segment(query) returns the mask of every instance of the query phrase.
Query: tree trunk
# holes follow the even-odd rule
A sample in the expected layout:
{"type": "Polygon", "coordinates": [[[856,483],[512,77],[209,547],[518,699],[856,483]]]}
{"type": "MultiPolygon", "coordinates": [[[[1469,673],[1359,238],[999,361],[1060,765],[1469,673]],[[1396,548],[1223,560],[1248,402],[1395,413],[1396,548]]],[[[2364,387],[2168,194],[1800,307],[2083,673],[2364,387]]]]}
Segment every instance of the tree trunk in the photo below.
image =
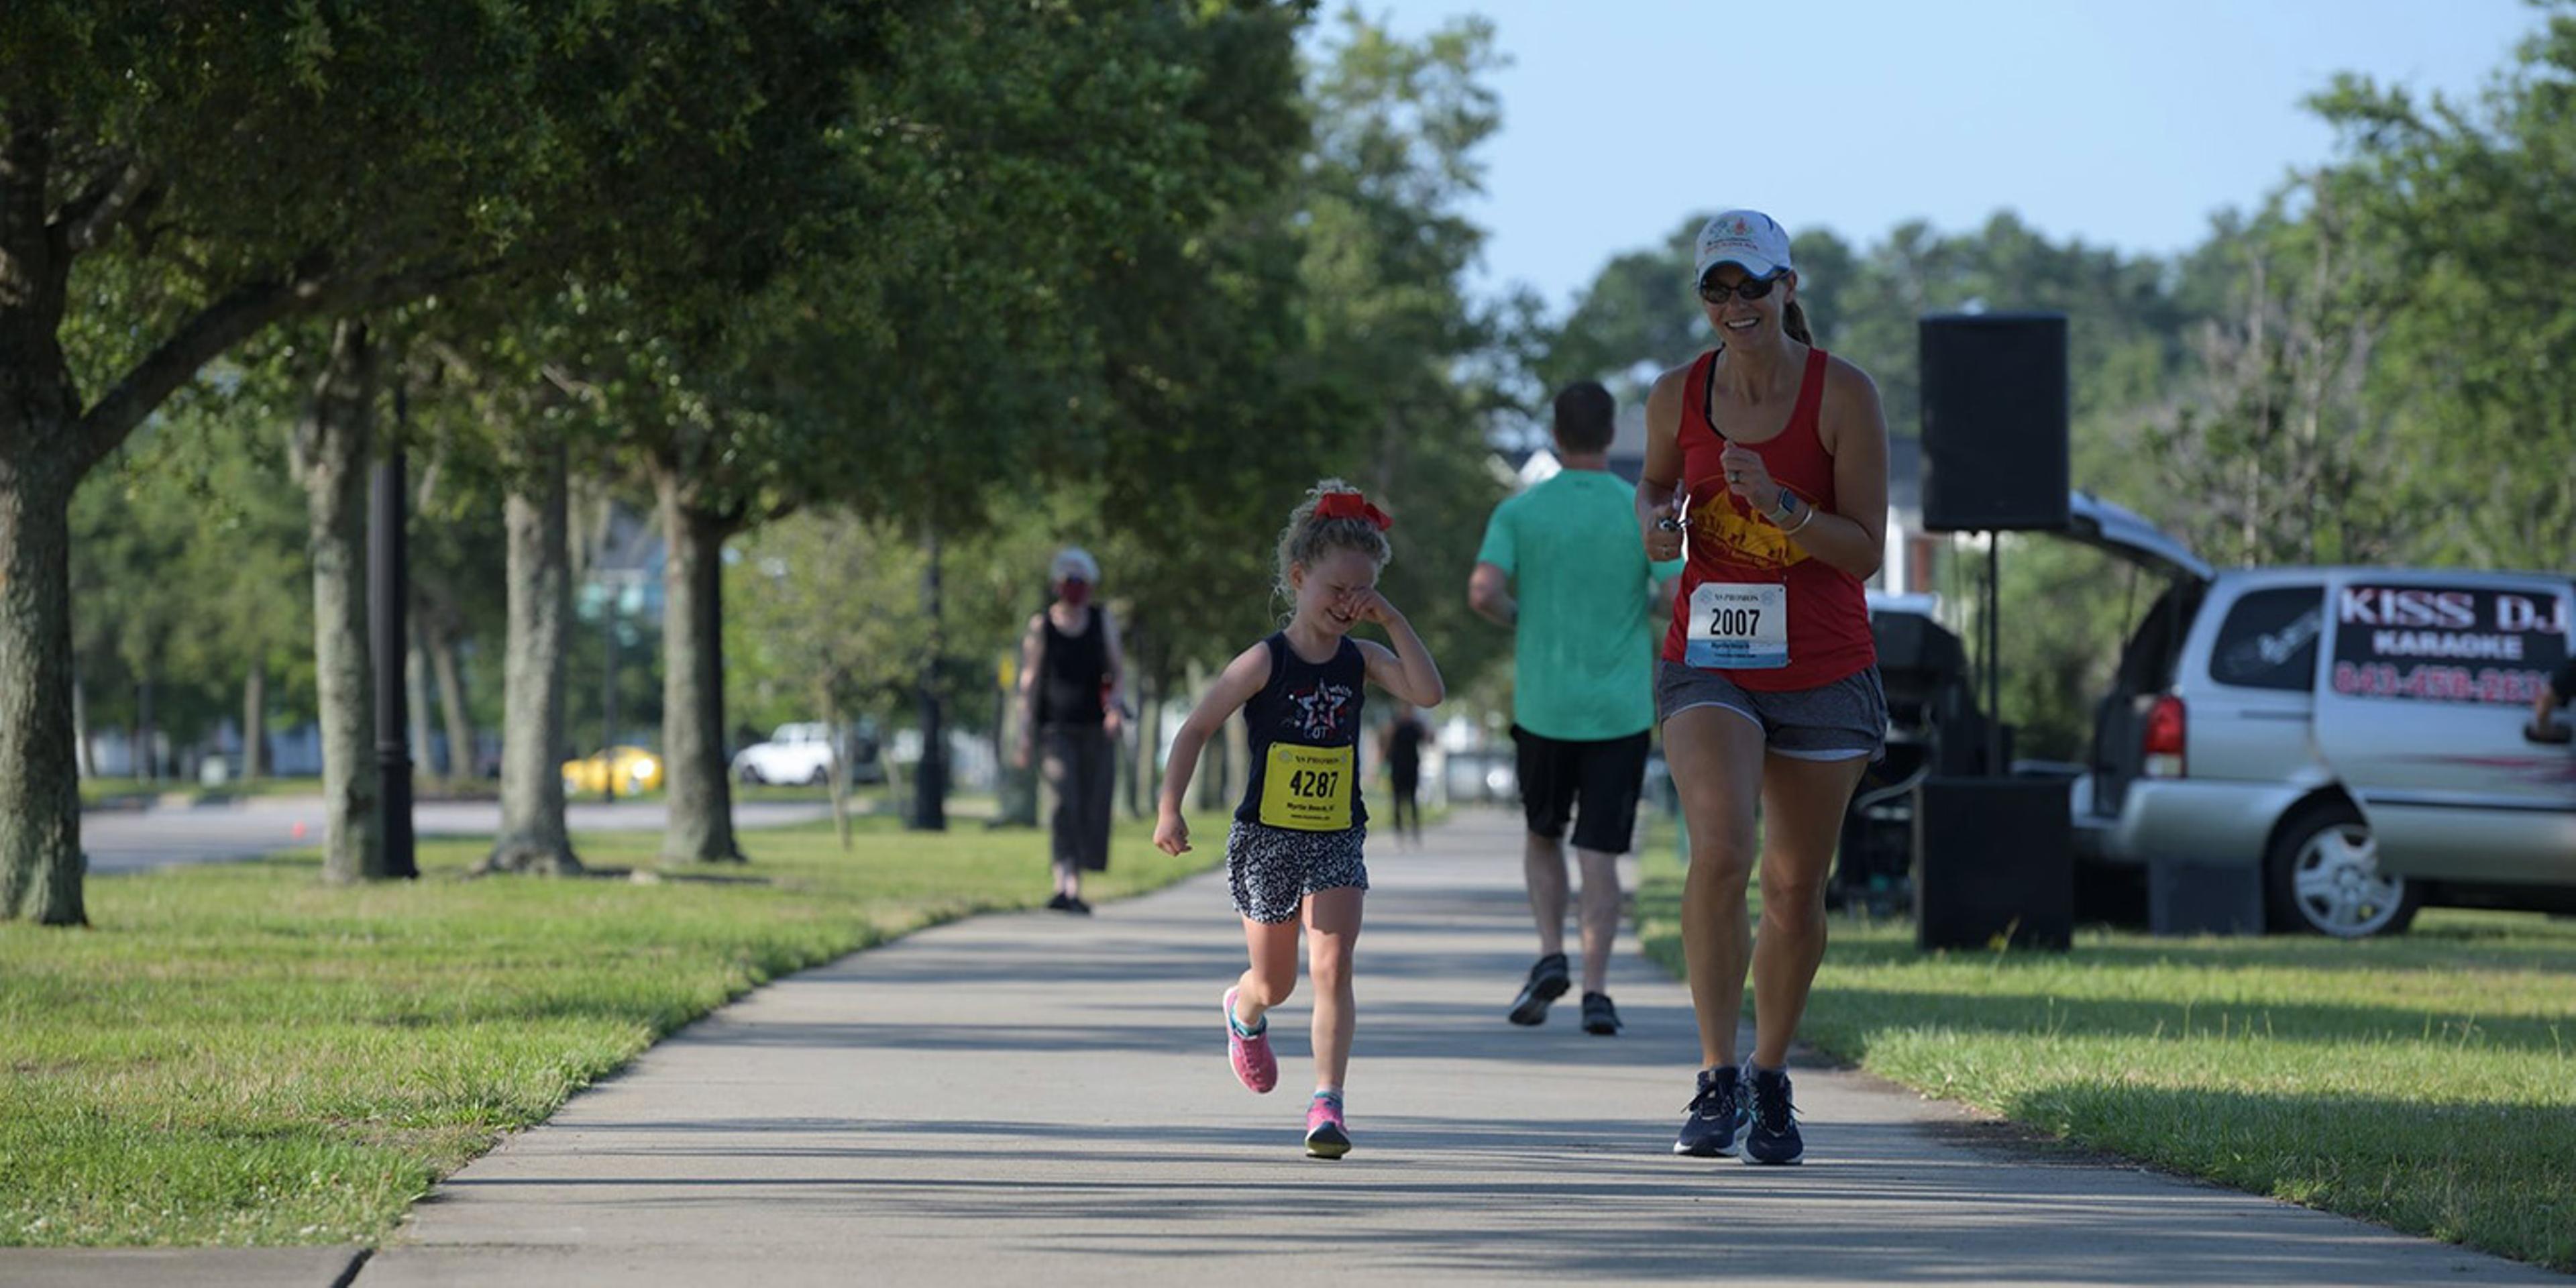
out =
{"type": "MultiPolygon", "coordinates": [[[[601,689],[601,735],[599,741],[604,764],[614,763],[611,749],[620,744],[618,725],[621,613],[619,602],[620,587],[610,583],[602,588],[608,592],[601,597],[602,656],[601,689]]],[[[619,791],[615,773],[603,771],[600,778],[603,803],[614,804],[619,791]]]]}
{"type": "Polygon", "coordinates": [[[366,562],[369,501],[368,447],[374,372],[367,332],[363,323],[344,321],[336,325],[327,371],[318,383],[310,409],[296,431],[296,458],[308,498],[308,535],[313,572],[317,686],[326,800],[324,875],[329,881],[344,882],[387,876],[378,820],[379,777],[374,746],[373,672],[370,658],[366,562]]]}
{"type": "Polygon", "coordinates": [[[437,763],[434,757],[429,725],[429,703],[424,623],[414,616],[405,651],[405,681],[407,696],[406,735],[410,743],[412,764],[416,775],[427,777],[435,776],[437,763]]]}
{"type": "MultiPolygon", "coordinates": [[[[1203,812],[1215,812],[1226,808],[1227,749],[1231,738],[1226,730],[1221,729],[1203,744],[1199,762],[1193,769],[1195,786],[1198,794],[1197,808],[1203,812]]],[[[1203,695],[1214,679],[1200,663],[1192,662],[1189,672],[1189,684],[1192,694],[1203,695]]]]}
{"type": "Polygon", "coordinates": [[[1225,722],[1224,753],[1219,776],[1225,783],[1225,791],[1219,802],[1219,808],[1230,808],[1233,802],[1239,801],[1248,783],[1251,763],[1247,721],[1239,711],[1225,722]]]}
{"type": "MultiPolygon", "coordinates": [[[[54,427],[17,419],[19,407],[0,408],[0,920],[31,920],[50,925],[86,925],[78,786],[72,734],[72,644],[68,507],[78,476],[53,458],[62,454],[26,441],[54,427]]],[[[0,388],[18,381],[0,369],[0,388]]]]}
{"type": "Polygon", "coordinates": [[[1217,812],[1229,808],[1230,749],[1233,740],[1230,731],[1221,729],[1216,736],[1210,738],[1204,746],[1197,772],[1200,789],[1199,807],[1204,811],[1217,812]]]}
{"type": "MultiPolygon", "coordinates": [[[[901,816],[906,788],[906,782],[898,761],[886,753],[888,749],[881,745],[880,758],[886,773],[885,796],[889,809],[901,816]]],[[[881,730],[891,731],[893,722],[890,714],[880,725],[881,730]]]]}
{"type": "Polygon", "coordinates": [[[75,771],[79,779],[93,779],[97,776],[88,720],[84,684],[75,669],[71,692],[71,715],[75,748],[75,771]]]}
{"type": "Polygon", "coordinates": [[[845,736],[837,705],[827,696],[821,703],[829,744],[829,790],[832,814],[840,849],[846,853],[851,849],[851,829],[848,805],[849,766],[842,752],[845,736]]]}
{"type": "Polygon", "coordinates": [[[244,782],[255,782],[266,774],[268,759],[265,744],[265,666],[255,663],[248,668],[245,683],[242,734],[242,760],[241,777],[244,782]]]}
{"type": "Polygon", "coordinates": [[[447,777],[454,784],[465,785],[476,779],[478,758],[473,727],[468,713],[459,663],[457,636],[442,622],[434,620],[425,624],[428,657],[437,688],[442,720],[449,750],[447,777]]]}
{"type": "Polygon", "coordinates": [[[1152,818],[1159,810],[1161,771],[1159,759],[1163,718],[1161,710],[1162,688],[1149,671],[1140,673],[1137,684],[1137,702],[1135,775],[1143,805],[1137,817],[1152,818]]]}
{"type": "Polygon", "coordinates": [[[138,779],[156,786],[160,783],[159,731],[157,727],[152,679],[147,673],[137,686],[138,729],[136,736],[138,779]]]}
{"type": "Polygon", "coordinates": [[[733,832],[724,742],[720,588],[722,548],[730,525],[687,503],[680,477],[662,469],[655,480],[666,545],[664,760],[669,819],[661,854],[667,859],[707,862],[743,862],[733,832]]]}
{"type": "Polygon", "coordinates": [[[997,766],[996,787],[996,815],[986,823],[988,828],[1012,825],[1025,825],[1019,813],[1020,776],[1012,765],[1012,749],[1016,744],[1011,709],[1014,705],[1009,687],[997,684],[993,692],[991,749],[997,766]]]}
{"type": "Polygon", "coordinates": [[[1145,634],[1143,627],[1131,622],[1131,629],[1125,641],[1125,677],[1128,695],[1136,699],[1135,718],[1124,721],[1121,738],[1133,740],[1121,745],[1124,802],[1130,819],[1146,818],[1150,800],[1147,783],[1150,742],[1144,730],[1145,687],[1136,664],[1138,648],[1145,634]]]}
{"type": "Polygon", "coordinates": [[[83,442],[78,394],[58,338],[67,295],[70,256],[47,215],[52,133],[43,103],[19,97],[0,116],[0,921],[29,920],[52,925],[85,925],[77,766],[72,737],[73,664],[68,507],[83,474],[99,449],[83,442]]]}
{"type": "Polygon", "coordinates": [[[567,658],[572,617],[566,449],[559,443],[541,450],[536,469],[511,488],[504,505],[507,537],[507,626],[500,832],[492,851],[475,867],[478,874],[500,871],[568,875],[583,871],[568,840],[561,766],[566,751],[567,658]]]}
{"type": "Polygon", "coordinates": [[[73,673],[68,508],[82,477],[208,360],[292,309],[318,303],[281,281],[233,291],[197,312],[85,411],[61,344],[72,262],[132,212],[142,187],[120,184],[75,219],[51,199],[74,186],[54,170],[55,108],[47,95],[15,93],[0,109],[0,919],[85,925],[77,761],[72,716],[73,673]]]}

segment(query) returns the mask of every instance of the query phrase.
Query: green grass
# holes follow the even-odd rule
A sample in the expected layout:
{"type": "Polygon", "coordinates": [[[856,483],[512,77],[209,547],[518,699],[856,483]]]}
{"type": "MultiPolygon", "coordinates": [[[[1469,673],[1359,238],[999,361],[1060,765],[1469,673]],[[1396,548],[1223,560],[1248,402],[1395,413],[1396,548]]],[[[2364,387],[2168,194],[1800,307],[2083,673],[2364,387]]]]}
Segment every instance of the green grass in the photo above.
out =
{"type": "MultiPolygon", "coordinates": [[[[2576,923],[2526,914],[2430,910],[2409,935],[2354,944],[2311,937],[2165,939],[2091,929],[2069,953],[1917,953],[1909,924],[1837,918],[1800,1036],[1816,1048],[1923,1091],[1966,1102],[2063,1138],[2184,1174],[2565,1270],[2576,1270],[2576,923]]],[[[1644,852],[1639,928],[1647,952],[1678,974],[1681,867],[1668,825],[1644,852]]]]}
{"type": "Polygon", "coordinates": [[[133,778],[99,778],[82,780],[78,787],[83,806],[96,806],[106,801],[137,797],[158,798],[167,794],[190,799],[321,795],[321,779],[305,777],[264,777],[254,781],[231,781],[218,788],[206,788],[195,782],[171,779],[153,783],[133,778]]]}
{"type": "MultiPolygon", "coordinates": [[[[1043,831],[989,832],[974,822],[941,834],[906,833],[885,817],[860,819],[851,853],[834,844],[829,824],[743,834],[751,865],[722,872],[761,883],[463,878],[481,843],[423,843],[423,880],[344,889],[321,885],[312,855],[92,879],[89,931],[0,925],[0,1246],[378,1242],[433,1181],[490,1147],[502,1133],[542,1121],[574,1091],[623,1065],[658,1038],[763,981],[947,918],[1042,902],[1050,892],[1043,831]]],[[[1085,884],[1091,898],[1113,898],[1165,884],[1214,861],[1209,847],[1176,859],[1152,850],[1145,825],[1120,822],[1109,872],[1085,884]]],[[[578,837],[586,863],[651,868],[658,834],[578,837]]]]}

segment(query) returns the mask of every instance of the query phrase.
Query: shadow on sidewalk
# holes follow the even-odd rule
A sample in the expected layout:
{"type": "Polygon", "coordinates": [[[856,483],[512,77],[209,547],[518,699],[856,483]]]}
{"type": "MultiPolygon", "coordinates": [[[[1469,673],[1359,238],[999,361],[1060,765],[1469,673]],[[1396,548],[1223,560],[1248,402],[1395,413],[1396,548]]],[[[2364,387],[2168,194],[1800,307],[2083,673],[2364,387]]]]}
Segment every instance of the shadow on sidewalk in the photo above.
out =
{"type": "Polygon", "coordinates": [[[1363,1151],[1333,1166],[1300,1157],[1292,1126],[1173,1126],[1151,1130],[1042,1121],[702,1120],[619,1125],[633,1140],[605,1151],[676,1164],[650,1176],[454,1180],[456,1190],[577,1189],[621,1208],[666,1211],[678,1222],[757,1190],[766,1211],[823,1218],[855,1208],[919,1231],[955,1231],[960,1257],[1006,1245],[1056,1256],[1077,1280],[1085,1258],[1175,1257],[1326,1230],[1333,1253],[1437,1275],[1698,1281],[1731,1277],[1795,1277],[1812,1270],[1804,1250],[1832,1247],[1834,1279],[1891,1283],[2176,1283],[2268,1278],[2287,1265],[2314,1282],[2393,1283],[2372,1248],[2344,1246],[2352,1227],[2323,1220],[2288,1238],[2276,1224],[2238,1230],[2242,1196],[2213,1188],[2173,1191],[2142,1219],[2134,1189],[2095,1189],[2099,1169],[2069,1161],[2050,1188],[2001,1194],[1979,1151],[1946,1152],[1919,1126],[1835,1125],[1810,1164],[1784,1170],[1670,1156],[1668,1124],[1602,1120],[1511,1122],[1361,1116],[1354,1120],[1363,1151]],[[688,1159],[810,1162],[790,1175],[691,1174],[688,1159]],[[766,1138],[756,1148],[695,1147],[654,1137],[747,1132],[766,1138]],[[1010,1176],[941,1174],[938,1168],[997,1154],[1013,1160],[1010,1176]]]}

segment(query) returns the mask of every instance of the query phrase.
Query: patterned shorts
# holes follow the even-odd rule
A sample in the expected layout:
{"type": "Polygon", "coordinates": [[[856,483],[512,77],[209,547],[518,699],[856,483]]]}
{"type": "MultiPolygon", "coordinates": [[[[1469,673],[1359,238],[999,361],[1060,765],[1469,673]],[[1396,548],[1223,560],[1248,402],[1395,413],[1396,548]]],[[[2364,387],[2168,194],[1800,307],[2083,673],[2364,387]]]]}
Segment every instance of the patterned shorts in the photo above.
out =
{"type": "Polygon", "coordinates": [[[1230,830],[1226,850],[1226,870],[1233,906],[1241,916],[1271,925],[1296,919],[1304,898],[1320,891],[1348,887],[1366,890],[1369,883],[1363,858],[1364,826],[1329,832],[1313,832],[1282,829],[1235,819],[1230,830]]]}

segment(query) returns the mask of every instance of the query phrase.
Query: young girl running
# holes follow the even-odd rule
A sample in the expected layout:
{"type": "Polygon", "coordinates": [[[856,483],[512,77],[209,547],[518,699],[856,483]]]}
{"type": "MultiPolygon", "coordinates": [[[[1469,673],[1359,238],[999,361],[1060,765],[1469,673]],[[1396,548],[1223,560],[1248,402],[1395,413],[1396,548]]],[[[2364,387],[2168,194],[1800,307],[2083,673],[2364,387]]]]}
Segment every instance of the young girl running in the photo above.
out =
{"type": "Polygon", "coordinates": [[[1239,1081],[1258,1094],[1272,1090],[1279,1072],[1266,1035],[1266,1013],[1289,997],[1296,981],[1300,913],[1315,993],[1311,1033],[1318,1085],[1308,1107],[1306,1146],[1311,1157],[1339,1158],[1350,1150],[1342,1093],[1354,1023],[1352,958],[1368,881],[1362,855],[1367,814],[1360,797],[1356,757],[1365,679],[1422,709],[1436,706],[1446,694],[1438,669],[1408,621],[1374,589],[1390,553],[1387,516],[1339,479],[1327,479],[1294,511],[1278,545],[1278,590],[1294,603],[1287,626],[1234,658],[1177,734],[1159,804],[1155,845],[1174,856],[1192,848],[1180,810],[1202,747],[1239,707],[1245,712],[1250,748],[1248,785],[1227,838],[1226,865],[1234,906],[1243,919],[1251,964],[1223,998],[1230,1062],[1239,1081]],[[1362,621],[1382,627],[1394,648],[1348,637],[1362,621]]]}

